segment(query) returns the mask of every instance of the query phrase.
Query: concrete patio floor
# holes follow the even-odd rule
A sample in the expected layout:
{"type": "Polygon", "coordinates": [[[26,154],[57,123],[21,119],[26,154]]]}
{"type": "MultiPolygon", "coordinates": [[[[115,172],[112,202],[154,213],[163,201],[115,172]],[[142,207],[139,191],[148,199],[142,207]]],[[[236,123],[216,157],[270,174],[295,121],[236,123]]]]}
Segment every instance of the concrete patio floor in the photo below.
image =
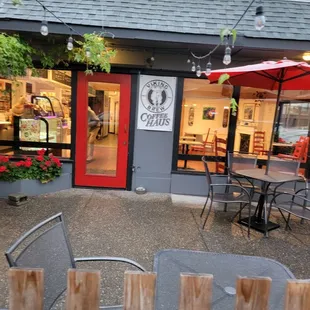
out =
{"type": "MultiPolygon", "coordinates": [[[[297,218],[292,220],[292,231],[284,231],[284,223],[275,211],[272,221],[277,221],[281,224],[281,228],[271,232],[269,238],[264,238],[262,234],[252,231],[250,239],[247,238],[246,229],[230,222],[234,212],[231,208],[227,213],[222,212],[222,207],[217,207],[215,211],[211,213],[207,226],[203,232],[200,228],[201,222],[199,215],[201,208],[195,199],[190,197],[186,199],[172,200],[171,195],[163,194],[155,194],[137,195],[133,192],[78,189],[73,189],[52,194],[40,196],[31,199],[27,205],[19,207],[8,206],[5,200],[0,200],[0,268],[0,308],[7,306],[8,293],[7,288],[7,276],[8,266],[3,253],[23,233],[41,221],[59,212],[63,211],[73,251],[75,256],[121,256],[133,259],[152,272],[154,254],[161,249],[177,248],[249,255],[262,256],[275,259],[284,264],[292,271],[297,278],[310,278],[309,258],[310,254],[310,224],[306,222],[302,226],[297,218]]],[[[106,304],[116,304],[121,303],[124,266],[116,263],[111,269],[111,263],[81,264],[81,268],[102,269],[103,287],[102,301],[106,304]]]]}

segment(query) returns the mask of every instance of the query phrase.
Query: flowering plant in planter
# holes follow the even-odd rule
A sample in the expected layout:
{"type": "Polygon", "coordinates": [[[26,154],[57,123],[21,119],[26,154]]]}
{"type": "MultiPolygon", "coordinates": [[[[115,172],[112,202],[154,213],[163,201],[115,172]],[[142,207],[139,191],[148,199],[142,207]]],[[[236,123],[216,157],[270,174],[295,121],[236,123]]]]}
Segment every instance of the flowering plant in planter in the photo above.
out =
{"type": "Polygon", "coordinates": [[[37,151],[38,155],[34,157],[30,157],[24,156],[23,160],[15,162],[11,161],[9,156],[0,156],[0,181],[4,181],[13,182],[17,180],[28,179],[36,179],[43,183],[47,183],[53,180],[61,175],[62,165],[59,159],[55,157],[51,153],[49,156],[45,155],[45,150],[44,149],[37,151]]]}

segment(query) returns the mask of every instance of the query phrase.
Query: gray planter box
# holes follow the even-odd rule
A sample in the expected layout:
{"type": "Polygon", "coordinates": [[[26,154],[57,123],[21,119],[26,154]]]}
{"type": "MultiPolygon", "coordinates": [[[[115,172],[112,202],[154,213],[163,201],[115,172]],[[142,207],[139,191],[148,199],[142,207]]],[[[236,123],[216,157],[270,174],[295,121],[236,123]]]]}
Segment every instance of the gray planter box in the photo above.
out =
{"type": "Polygon", "coordinates": [[[72,188],[72,173],[64,173],[59,177],[54,180],[54,181],[44,184],[36,180],[19,180],[15,182],[6,182],[0,181],[0,197],[5,198],[10,194],[21,193],[31,196],[54,192],[61,190],[68,189],[72,188]]]}

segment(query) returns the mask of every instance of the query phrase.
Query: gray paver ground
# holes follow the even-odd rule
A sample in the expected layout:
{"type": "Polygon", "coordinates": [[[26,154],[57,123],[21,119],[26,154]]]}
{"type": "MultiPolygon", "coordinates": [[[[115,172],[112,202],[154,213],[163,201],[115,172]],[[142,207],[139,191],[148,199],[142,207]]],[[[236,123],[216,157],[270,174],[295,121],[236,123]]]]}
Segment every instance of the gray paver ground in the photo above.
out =
{"type": "MultiPolygon", "coordinates": [[[[300,225],[298,220],[292,220],[292,232],[286,232],[283,227],[283,223],[276,213],[272,220],[281,222],[282,227],[270,233],[270,239],[263,238],[262,234],[251,231],[251,238],[248,239],[244,228],[230,222],[233,211],[225,213],[219,207],[211,215],[205,230],[201,231],[200,209],[196,208],[188,202],[182,203],[173,203],[169,194],[155,194],[137,195],[132,192],[77,189],[73,189],[33,198],[27,205],[20,207],[13,207],[6,204],[5,200],[0,200],[0,267],[0,308],[7,305],[7,273],[8,267],[3,253],[21,234],[48,217],[62,211],[64,214],[73,251],[75,256],[124,256],[135,260],[151,271],[152,267],[154,254],[161,249],[176,248],[261,256],[272,258],[277,260],[289,267],[297,278],[310,278],[309,258],[310,254],[310,223],[300,225]]],[[[115,304],[121,302],[123,276],[124,268],[118,264],[114,266],[96,263],[92,265],[81,265],[82,268],[94,268],[103,270],[103,297],[106,304],[115,304]]]]}

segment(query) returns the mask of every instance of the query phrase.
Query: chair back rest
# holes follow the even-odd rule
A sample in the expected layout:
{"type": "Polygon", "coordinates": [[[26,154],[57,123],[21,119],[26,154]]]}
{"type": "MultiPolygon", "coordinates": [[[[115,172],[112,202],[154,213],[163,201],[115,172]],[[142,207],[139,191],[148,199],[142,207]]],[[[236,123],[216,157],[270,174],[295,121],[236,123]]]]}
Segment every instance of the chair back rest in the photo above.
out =
{"type": "MultiPolygon", "coordinates": [[[[227,143],[227,139],[219,138],[216,135],[215,137],[215,155],[216,157],[221,156],[221,157],[226,156],[227,143]]],[[[217,161],[216,164],[216,172],[219,173],[224,173],[225,171],[225,162],[221,162],[217,161]]]]}
{"type": "Polygon", "coordinates": [[[242,154],[240,153],[232,152],[228,152],[228,167],[229,171],[233,172],[237,170],[250,169],[255,168],[257,164],[257,155],[242,154]]]}
{"type": "Polygon", "coordinates": [[[265,136],[265,132],[263,131],[256,131],[254,132],[253,141],[253,153],[260,154],[264,151],[265,136]]]}
{"type": "Polygon", "coordinates": [[[45,285],[44,300],[44,310],[50,309],[59,296],[64,292],[67,286],[66,277],[68,268],[75,268],[75,262],[65,229],[62,212],[40,223],[26,233],[18,240],[14,244],[5,254],[10,267],[33,268],[44,268],[44,281],[45,285]]]}
{"type": "Polygon", "coordinates": [[[205,156],[203,156],[202,159],[202,161],[204,165],[205,170],[206,180],[208,187],[212,184],[212,181],[211,176],[209,171],[207,162],[205,156]]]}
{"type": "Polygon", "coordinates": [[[269,163],[269,171],[271,171],[287,173],[295,175],[298,175],[300,164],[300,162],[296,160],[291,160],[271,159],[269,163]]]}
{"type": "Polygon", "coordinates": [[[299,160],[304,163],[305,162],[307,161],[308,149],[309,141],[309,137],[307,137],[301,136],[298,142],[296,143],[295,148],[293,153],[293,157],[299,160]]]}
{"type": "Polygon", "coordinates": [[[207,133],[206,137],[204,141],[204,145],[206,145],[207,144],[210,132],[210,127],[207,132],[207,133]]]}

